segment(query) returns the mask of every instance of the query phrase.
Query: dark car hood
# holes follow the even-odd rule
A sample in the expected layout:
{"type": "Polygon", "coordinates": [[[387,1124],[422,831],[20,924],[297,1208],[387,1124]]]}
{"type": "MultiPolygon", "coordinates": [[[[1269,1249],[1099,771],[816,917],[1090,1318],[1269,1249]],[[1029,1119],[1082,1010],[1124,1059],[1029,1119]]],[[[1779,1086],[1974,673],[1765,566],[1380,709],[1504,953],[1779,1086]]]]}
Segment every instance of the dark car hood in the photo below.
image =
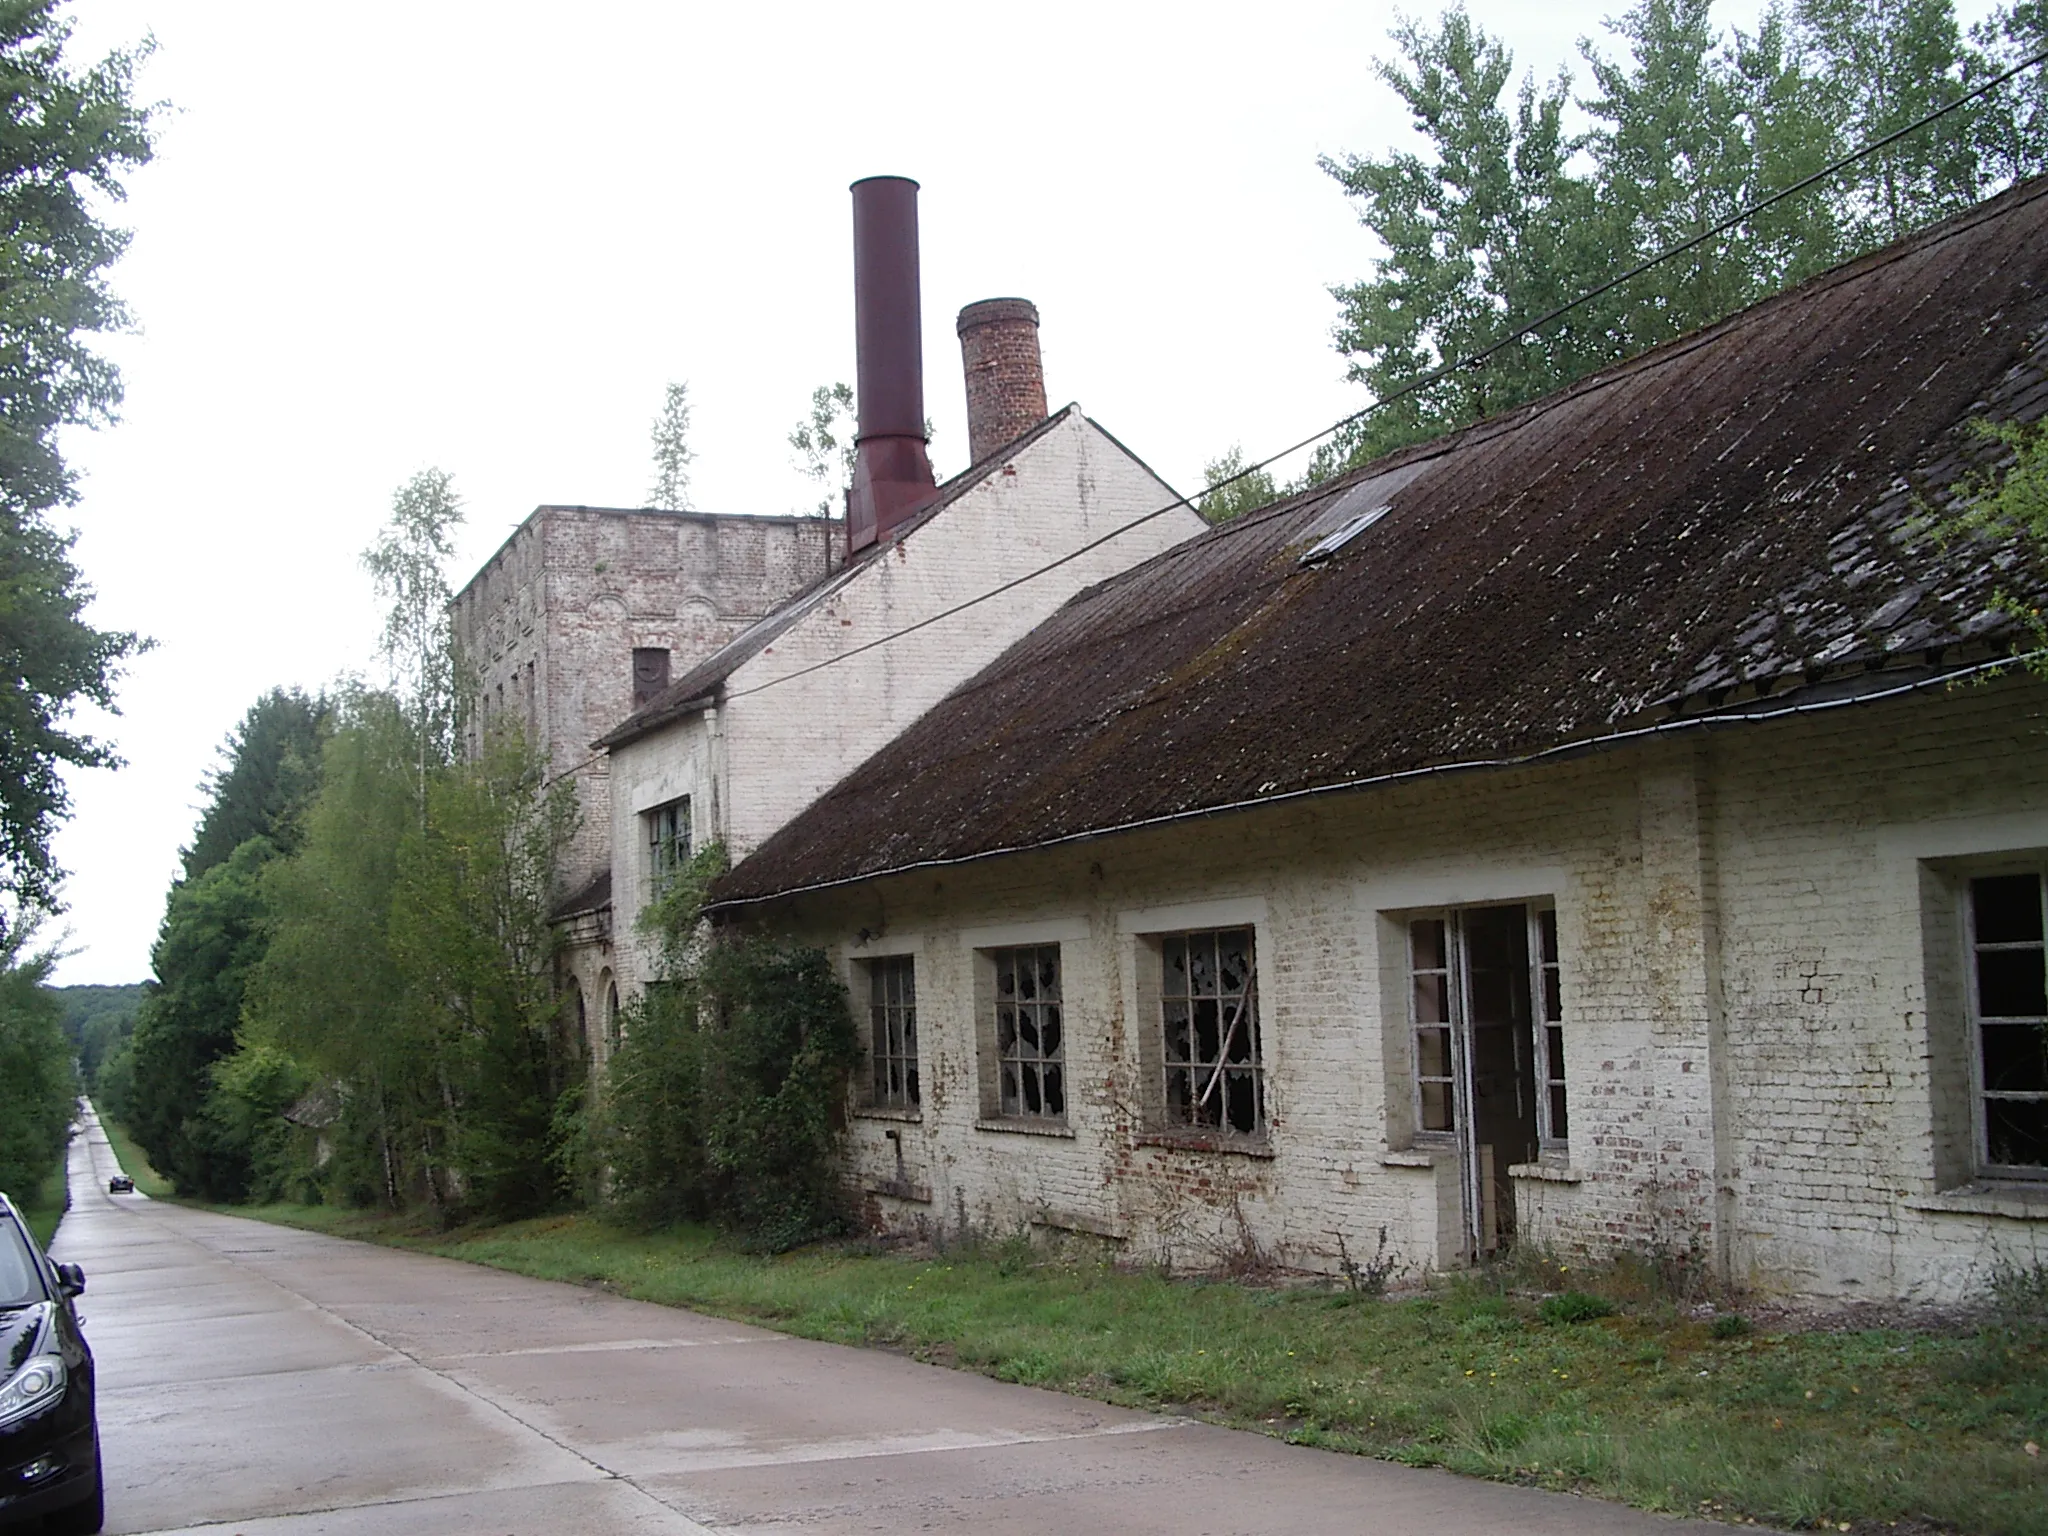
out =
{"type": "Polygon", "coordinates": [[[0,1311],[0,1382],[13,1375],[35,1350],[53,1311],[53,1304],[46,1301],[13,1311],[0,1311]]]}

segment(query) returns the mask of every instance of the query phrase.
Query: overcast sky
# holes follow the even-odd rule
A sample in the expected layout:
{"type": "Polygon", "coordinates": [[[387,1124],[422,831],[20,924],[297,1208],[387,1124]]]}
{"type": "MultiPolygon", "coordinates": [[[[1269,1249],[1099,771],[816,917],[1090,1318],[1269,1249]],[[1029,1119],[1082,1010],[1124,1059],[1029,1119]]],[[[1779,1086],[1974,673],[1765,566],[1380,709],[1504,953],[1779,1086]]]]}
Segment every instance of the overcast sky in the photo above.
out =
{"type": "MultiPolygon", "coordinates": [[[[494,3],[417,0],[314,6],[231,0],[94,0],[77,9],[76,58],[155,36],[141,94],[168,102],[158,155],[118,214],[135,238],[113,279],[139,327],[108,345],[128,381],[122,424],[66,439],[84,479],[76,556],[98,594],[93,620],[155,639],[124,682],[120,717],[90,722],[120,745],[127,767],[69,775],[77,813],[56,844],[69,871],[65,983],[138,980],[222,739],[260,692],[278,684],[315,688],[368,665],[376,614],[358,562],[402,480],[429,464],[451,470],[469,508],[458,586],[538,503],[640,506],[650,481],[647,433],[667,380],[687,379],[695,407],[693,504],[706,512],[783,514],[815,504],[784,442],[817,383],[853,378],[849,181],[886,172],[921,181],[926,390],[940,475],[965,467],[965,426],[954,315],[968,301],[1014,293],[1038,303],[1050,401],[1081,405],[1179,489],[1198,489],[1203,464],[1235,443],[1259,458],[1360,405],[1330,344],[1331,284],[1364,275],[1371,247],[1317,156],[1407,142],[1407,120],[1370,72],[1395,12],[1379,5],[1279,0],[1253,7],[1049,1],[1022,8],[935,4],[494,3]]],[[[1547,77],[1614,6],[1473,0],[1473,13],[1547,77]]]]}

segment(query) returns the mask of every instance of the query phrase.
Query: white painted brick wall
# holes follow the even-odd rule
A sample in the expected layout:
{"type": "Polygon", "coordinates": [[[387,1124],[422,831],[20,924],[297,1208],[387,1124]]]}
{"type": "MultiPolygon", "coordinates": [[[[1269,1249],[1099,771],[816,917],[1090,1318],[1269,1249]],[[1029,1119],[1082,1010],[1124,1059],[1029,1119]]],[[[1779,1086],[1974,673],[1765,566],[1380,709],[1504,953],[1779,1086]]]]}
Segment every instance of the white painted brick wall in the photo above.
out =
{"type": "Polygon", "coordinates": [[[2002,1211],[1927,1208],[1970,1171],[1956,1166],[1960,1022],[1927,985],[1955,968],[1954,889],[1974,858],[2048,846],[2048,759],[2037,721],[2039,686],[2023,679],[1658,743],[1534,769],[1416,782],[799,898],[767,913],[774,924],[830,948],[860,1003],[861,961],[880,952],[915,952],[926,1098],[916,1121],[854,1120],[852,1176],[871,1189],[901,1176],[931,1199],[868,1196],[877,1222],[1012,1229],[1037,1215],[1118,1233],[1131,1255],[1201,1264],[1250,1238],[1294,1264],[1334,1267],[1338,1232],[1354,1258],[1374,1252],[1381,1226],[1404,1263],[1431,1267],[1458,1250],[1456,1168],[1383,1164],[1404,1142],[1407,1033],[1402,928],[1385,914],[1448,904],[1551,897],[1559,914],[1573,1183],[1516,1179],[1522,1231],[1561,1249],[1690,1248],[1744,1282],[1814,1293],[1950,1299],[1982,1286],[1992,1264],[2048,1260],[2048,1202],[2007,1195],[2002,1211]],[[1144,1145],[1134,1133],[1154,1087],[1139,1067],[1139,1033],[1159,1027],[1138,1008],[1138,915],[1182,902],[1257,915],[1262,1025],[1274,1113],[1268,1158],[1144,1145]],[[1070,1136],[1039,1138],[979,1128],[972,953],[1005,925],[1063,923],[1070,1136]]]}

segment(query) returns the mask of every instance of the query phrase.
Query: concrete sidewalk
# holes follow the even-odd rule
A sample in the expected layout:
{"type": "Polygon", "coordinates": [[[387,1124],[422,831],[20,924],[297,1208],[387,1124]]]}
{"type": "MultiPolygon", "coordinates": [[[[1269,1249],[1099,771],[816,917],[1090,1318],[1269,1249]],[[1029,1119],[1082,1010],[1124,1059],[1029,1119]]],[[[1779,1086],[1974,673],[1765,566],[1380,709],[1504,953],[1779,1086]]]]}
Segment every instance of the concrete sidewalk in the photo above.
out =
{"type": "Polygon", "coordinates": [[[230,1528],[243,1536],[671,1534],[779,1527],[815,1532],[973,1531],[988,1536],[1108,1531],[1183,1536],[1429,1531],[1434,1536],[1616,1536],[1723,1528],[1302,1448],[1260,1436],[1116,1408],[862,1350],[819,1344],[596,1292],[105,1192],[115,1162],[98,1123],[90,1121],[70,1152],[72,1203],[54,1248],[89,1274],[82,1308],[98,1362],[110,1533],[230,1528]]]}

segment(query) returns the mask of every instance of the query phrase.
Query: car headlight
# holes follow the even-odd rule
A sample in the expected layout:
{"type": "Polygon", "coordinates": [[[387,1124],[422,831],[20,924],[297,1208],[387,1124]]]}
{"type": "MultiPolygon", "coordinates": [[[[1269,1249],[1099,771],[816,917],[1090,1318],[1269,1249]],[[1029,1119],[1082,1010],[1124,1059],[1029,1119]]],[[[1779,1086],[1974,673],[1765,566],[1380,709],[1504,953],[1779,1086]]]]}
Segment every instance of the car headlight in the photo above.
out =
{"type": "Polygon", "coordinates": [[[32,1357],[0,1386],[0,1426],[7,1425],[49,1406],[62,1396],[66,1382],[66,1371],[62,1359],[56,1355],[39,1354],[32,1357]]]}

